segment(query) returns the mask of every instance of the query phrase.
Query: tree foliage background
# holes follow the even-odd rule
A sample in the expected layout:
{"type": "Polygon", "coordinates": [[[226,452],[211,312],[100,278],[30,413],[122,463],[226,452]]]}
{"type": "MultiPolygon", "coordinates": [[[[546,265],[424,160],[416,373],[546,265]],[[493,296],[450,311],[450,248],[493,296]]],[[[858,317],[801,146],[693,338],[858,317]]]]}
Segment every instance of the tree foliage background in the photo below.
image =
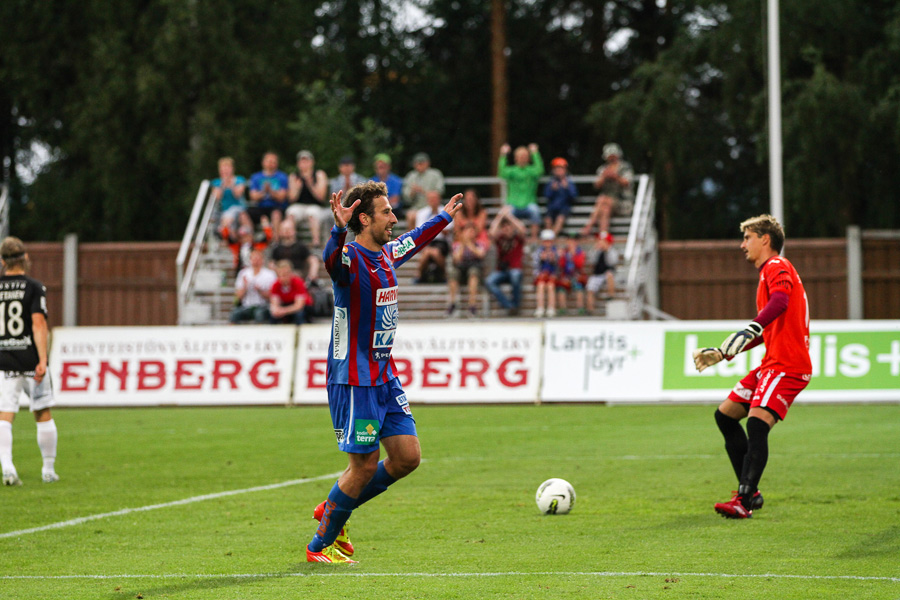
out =
{"type": "MultiPolygon", "coordinates": [[[[200,180],[215,176],[217,157],[234,156],[241,174],[256,172],[262,152],[275,149],[289,169],[299,148],[313,150],[319,166],[334,176],[339,155],[355,153],[361,173],[369,174],[373,153],[388,150],[402,176],[413,153],[425,150],[447,175],[490,175],[490,0],[137,0],[126,3],[7,0],[0,5],[0,150],[3,180],[12,190],[12,233],[29,240],[54,240],[76,231],[84,241],[180,239],[200,180]]],[[[761,0],[605,0],[510,0],[507,4],[510,144],[539,143],[545,156],[566,156],[577,174],[595,171],[603,142],[618,141],[637,170],[656,176],[661,235],[680,239],[734,237],[738,220],[768,210],[765,2],[761,0]]],[[[798,0],[781,4],[785,203],[787,231],[792,236],[842,236],[848,223],[875,228],[900,228],[900,169],[895,168],[900,147],[900,6],[886,0],[798,0]]]]}

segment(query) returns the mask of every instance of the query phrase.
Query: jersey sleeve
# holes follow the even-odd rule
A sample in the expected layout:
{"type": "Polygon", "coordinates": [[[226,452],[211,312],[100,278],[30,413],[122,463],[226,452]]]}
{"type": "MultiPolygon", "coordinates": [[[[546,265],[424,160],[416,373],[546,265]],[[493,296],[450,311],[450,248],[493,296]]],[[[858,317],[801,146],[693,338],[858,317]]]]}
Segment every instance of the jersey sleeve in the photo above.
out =
{"type": "Polygon", "coordinates": [[[343,286],[349,285],[350,281],[350,267],[351,263],[350,248],[345,243],[347,228],[340,228],[335,225],[332,228],[330,237],[323,251],[323,259],[325,267],[331,278],[337,284],[343,286]]]}
{"type": "Polygon", "coordinates": [[[410,259],[435,238],[453,220],[445,210],[441,212],[418,227],[405,233],[385,246],[385,247],[396,269],[410,259]]]}
{"type": "Polygon", "coordinates": [[[769,298],[775,293],[780,292],[790,295],[793,289],[793,281],[790,271],[781,260],[772,260],[765,266],[765,279],[769,298]]]}
{"type": "Polygon", "coordinates": [[[39,283],[34,283],[34,292],[32,295],[30,310],[30,314],[42,314],[45,318],[47,317],[46,296],[46,287],[39,283]]]}

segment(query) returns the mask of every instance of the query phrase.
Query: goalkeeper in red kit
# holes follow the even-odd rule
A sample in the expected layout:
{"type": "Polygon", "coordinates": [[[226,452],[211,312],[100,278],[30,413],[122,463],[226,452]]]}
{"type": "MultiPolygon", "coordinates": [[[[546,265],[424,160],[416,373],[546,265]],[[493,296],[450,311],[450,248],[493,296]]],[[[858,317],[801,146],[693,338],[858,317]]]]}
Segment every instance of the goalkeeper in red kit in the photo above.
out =
{"type": "Polygon", "coordinates": [[[802,281],[791,263],[780,255],[784,242],[784,230],[772,215],[761,215],[745,221],[739,226],[744,238],[741,247],[748,261],[754,264],[760,273],[756,299],[758,315],[746,328],[731,335],[717,348],[696,349],[692,355],[698,371],[764,343],[766,350],[762,363],[741,380],[716,410],[715,420],[725,439],[725,447],[739,482],[738,490],[729,501],[715,504],[716,512],[727,518],[741,519],[751,517],[754,510],[761,508],[764,501],[757,487],[768,461],[768,434],[776,423],[784,419],[794,399],[809,383],[812,371],[809,353],[809,305],[802,281]],[[739,421],[748,416],[745,432],[739,421]]]}

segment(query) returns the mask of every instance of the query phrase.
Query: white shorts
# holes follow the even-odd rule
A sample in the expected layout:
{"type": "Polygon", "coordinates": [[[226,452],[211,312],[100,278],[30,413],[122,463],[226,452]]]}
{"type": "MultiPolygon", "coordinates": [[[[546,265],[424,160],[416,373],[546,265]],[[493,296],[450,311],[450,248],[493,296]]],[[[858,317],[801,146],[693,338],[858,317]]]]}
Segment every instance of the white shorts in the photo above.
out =
{"type": "Polygon", "coordinates": [[[32,412],[49,408],[55,404],[49,374],[48,372],[39,384],[34,380],[33,376],[9,372],[0,372],[0,412],[17,413],[19,409],[19,400],[23,392],[30,398],[30,408],[32,412]]]}
{"type": "Polygon", "coordinates": [[[606,287],[607,281],[607,277],[606,273],[601,275],[592,275],[589,277],[585,287],[586,290],[591,293],[595,293],[606,287]]]}
{"type": "Polygon", "coordinates": [[[310,218],[318,220],[321,218],[322,211],[322,207],[318,205],[308,204],[301,204],[296,203],[289,205],[285,212],[286,216],[293,218],[295,222],[300,221],[304,221],[310,218]]]}

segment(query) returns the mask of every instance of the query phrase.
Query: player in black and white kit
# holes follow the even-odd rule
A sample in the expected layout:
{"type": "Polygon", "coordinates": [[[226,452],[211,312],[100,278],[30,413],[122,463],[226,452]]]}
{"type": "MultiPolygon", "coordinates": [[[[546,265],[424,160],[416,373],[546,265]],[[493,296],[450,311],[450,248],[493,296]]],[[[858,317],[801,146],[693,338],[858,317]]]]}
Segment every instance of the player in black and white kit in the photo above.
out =
{"type": "Polygon", "coordinates": [[[43,460],[42,481],[49,483],[60,480],[54,469],[57,446],[57,429],[50,410],[54,400],[47,368],[48,346],[48,332],[45,288],[41,283],[25,275],[28,259],[23,242],[16,237],[7,237],[0,245],[0,260],[3,270],[0,280],[0,464],[3,484],[9,486],[22,484],[12,460],[12,423],[18,410],[18,400],[23,392],[30,398],[30,408],[37,422],[37,439],[43,460]]]}

